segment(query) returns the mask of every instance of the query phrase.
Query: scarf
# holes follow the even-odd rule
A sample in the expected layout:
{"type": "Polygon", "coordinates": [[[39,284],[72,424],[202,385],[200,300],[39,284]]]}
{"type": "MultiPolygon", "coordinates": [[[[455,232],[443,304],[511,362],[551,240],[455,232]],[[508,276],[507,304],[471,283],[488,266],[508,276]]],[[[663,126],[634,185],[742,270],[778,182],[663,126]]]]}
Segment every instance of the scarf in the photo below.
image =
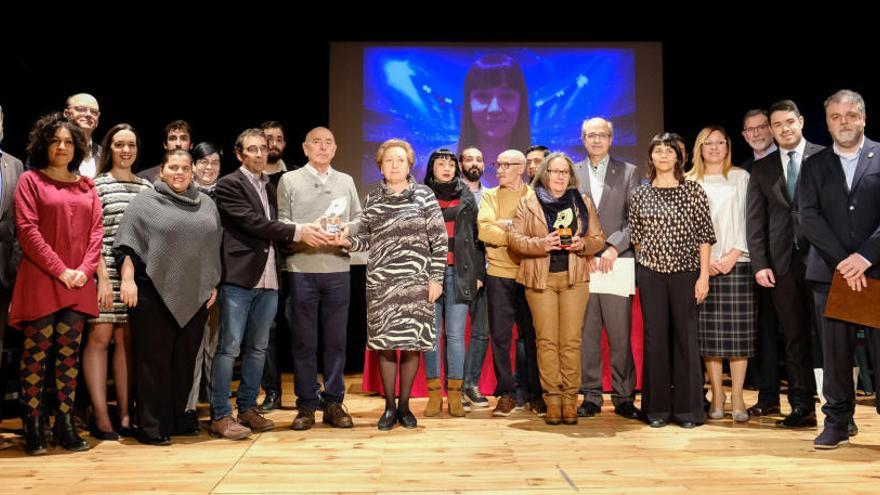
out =
{"type": "Polygon", "coordinates": [[[183,327],[210,297],[211,290],[219,283],[221,275],[220,248],[221,242],[221,231],[219,214],[213,201],[209,200],[191,184],[187,190],[177,194],[164,181],[158,181],[154,189],[145,189],[134,198],[126,209],[115,237],[114,247],[126,246],[133,250],[146,266],[147,274],[178,324],[183,327]]]}
{"type": "Polygon", "coordinates": [[[554,224],[560,223],[562,227],[572,228],[574,235],[582,236],[587,232],[589,216],[586,205],[576,189],[567,189],[563,195],[559,198],[553,197],[543,185],[538,184],[534,190],[538,200],[542,207],[548,227],[551,232],[554,230],[554,224]],[[571,218],[567,218],[566,210],[570,210],[572,214],[577,210],[577,215],[572,215],[571,218]],[[573,225],[576,221],[579,225],[579,228],[574,228],[573,225]]]}

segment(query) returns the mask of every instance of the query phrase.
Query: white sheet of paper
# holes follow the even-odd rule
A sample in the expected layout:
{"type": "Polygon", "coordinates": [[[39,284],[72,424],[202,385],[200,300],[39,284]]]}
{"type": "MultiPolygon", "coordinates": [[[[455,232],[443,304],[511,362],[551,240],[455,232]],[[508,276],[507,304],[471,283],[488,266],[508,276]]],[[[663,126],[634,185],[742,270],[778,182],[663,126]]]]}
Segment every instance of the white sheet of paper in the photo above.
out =
{"type": "Polygon", "coordinates": [[[617,258],[611,270],[607,273],[597,271],[590,274],[590,283],[589,290],[591,294],[596,293],[609,294],[621,296],[629,296],[635,294],[635,262],[634,258],[617,258]]]}

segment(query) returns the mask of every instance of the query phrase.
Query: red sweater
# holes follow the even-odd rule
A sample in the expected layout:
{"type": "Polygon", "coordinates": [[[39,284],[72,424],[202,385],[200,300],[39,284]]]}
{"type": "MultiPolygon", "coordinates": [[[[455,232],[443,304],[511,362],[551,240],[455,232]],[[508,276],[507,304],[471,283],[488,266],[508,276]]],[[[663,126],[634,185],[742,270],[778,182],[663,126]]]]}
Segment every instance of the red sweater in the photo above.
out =
{"type": "Polygon", "coordinates": [[[95,275],[103,240],[102,206],[92,180],[86,177],[71,183],[53,180],[39,171],[31,170],[22,174],[15,192],[14,201],[17,235],[23,255],[14,286],[9,317],[10,324],[20,328],[22,323],[39,319],[66,307],[91,316],[99,315],[95,275]],[[84,272],[88,280],[82,288],[68,289],[57,277],[67,268],[84,272]]]}

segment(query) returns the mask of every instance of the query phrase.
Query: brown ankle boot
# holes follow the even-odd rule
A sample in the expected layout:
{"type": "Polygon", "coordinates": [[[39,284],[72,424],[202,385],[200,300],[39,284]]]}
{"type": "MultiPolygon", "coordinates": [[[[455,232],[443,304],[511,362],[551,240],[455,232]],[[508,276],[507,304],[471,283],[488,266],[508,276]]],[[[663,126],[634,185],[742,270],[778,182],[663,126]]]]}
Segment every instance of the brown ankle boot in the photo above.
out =
{"type": "Polygon", "coordinates": [[[578,422],[577,407],[576,398],[575,401],[567,400],[563,400],[561,408],[561,420],[563,424],[570,425],[576,425],[578,422]]]}
{"type": "Polygon", "coordinates": [[[447,402],[449,414],[454,417],[463,417],[466,415],[462,401],[462,388],[463,380],[459,379],[457,380],[449,379],[447,385],[447,402]]]}
{"type": "Polygon", "coordinates": [[[431,378],[427,380],[427,387],[429,399],[424,414],[427,417],[435,417],[440,415],[442,408],[442,387],[440,378],[431,378]]]}
{"type": "Polygon", "coordinates": [[[547,412],[544,419],[547,424],[554,425],[558,425],[562,422],[561,397],[557,396],[551,396],[545,395],[544,400],[547,412]]]}

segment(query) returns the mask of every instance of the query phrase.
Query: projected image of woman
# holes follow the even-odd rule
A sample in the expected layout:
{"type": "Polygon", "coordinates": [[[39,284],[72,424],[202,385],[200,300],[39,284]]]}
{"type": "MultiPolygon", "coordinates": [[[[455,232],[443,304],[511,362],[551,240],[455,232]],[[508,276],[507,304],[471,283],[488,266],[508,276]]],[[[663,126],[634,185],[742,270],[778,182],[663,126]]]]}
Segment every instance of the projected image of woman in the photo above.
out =
{"type": "Polygon", "coordinates": [[[525,150],[530,145],[530,135],[528,94],[524,75],[518,63],[508,55],[495,53],[481,56],[470,68],[465,79],[464,88],[461,131],[458,143],[458,155],[467,147],[474,146],[481,150],[488,162],[493,162],[500,153],[509,149],[525,150]]]}

